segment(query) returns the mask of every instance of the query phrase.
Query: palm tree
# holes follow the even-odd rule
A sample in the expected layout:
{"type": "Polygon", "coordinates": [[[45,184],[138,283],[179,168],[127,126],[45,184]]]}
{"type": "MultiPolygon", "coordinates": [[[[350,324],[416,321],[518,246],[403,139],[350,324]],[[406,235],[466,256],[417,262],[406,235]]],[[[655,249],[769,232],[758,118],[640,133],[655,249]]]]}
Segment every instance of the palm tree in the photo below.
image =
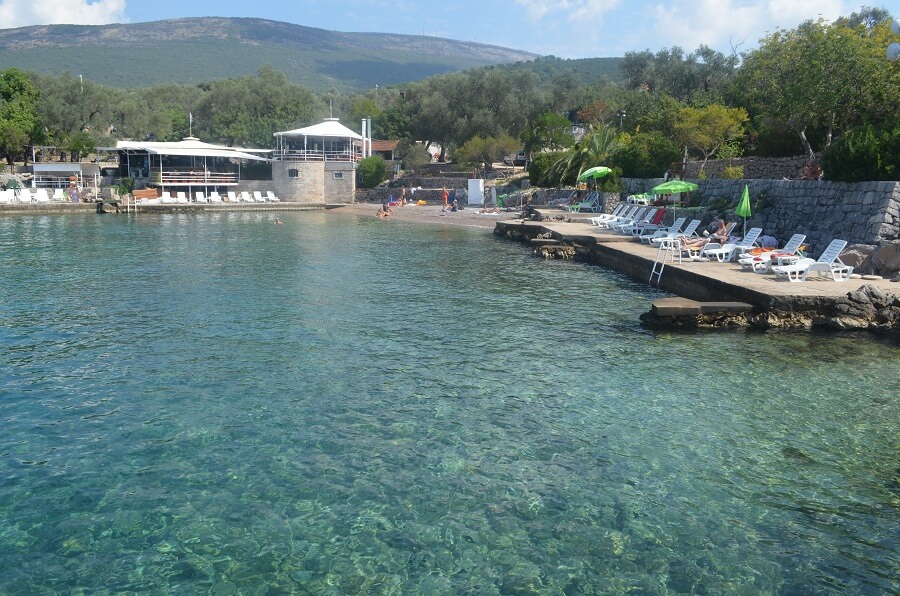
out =
{"type": "Polygon", "coordinates": [[[542,183],[557,186],[561,185],[566,182],[574,182],[583,170],[607,163],[611,155],[620,144],[617,138],[617,132],[611,127],[599,123],[599,125],[592,125],[590,129],[571,151],[550,166],[542,183]]]}

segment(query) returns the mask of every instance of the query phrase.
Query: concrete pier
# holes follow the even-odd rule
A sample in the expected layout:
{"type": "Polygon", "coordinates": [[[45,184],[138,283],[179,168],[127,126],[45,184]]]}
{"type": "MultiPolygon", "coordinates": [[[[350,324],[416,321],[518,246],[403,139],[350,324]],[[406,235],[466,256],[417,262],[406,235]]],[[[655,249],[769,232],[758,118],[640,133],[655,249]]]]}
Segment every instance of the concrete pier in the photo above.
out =
{"type": "MultiPolygon", "coordinates": [[[[900,334],[900,284],[884,280],[851,279],[845,282],[835,282],[828,279],[810,278],[804,283],[793,283],[741,269],[740,264],[686,260],[682,262],[667,262],[659,282],[659,288],[693,302],[663,303],[652,309],[641,319],[650,324],[673,324],[679,326],[742,326],[762,328],[801,328],[824,327],[839,329],[861,329],[900,334]]],[[[574,247],[575,258],[617,270],[649,285],[650,274],[658,256],[661,260],[665,254],[635,238],[597,228],[589,223],[590,214],[584,214],[584,222],[514,220],[497,222],[494,232],[497,236],[528,243],[539,235],[555,240],[560,244],[574,247]]]]}

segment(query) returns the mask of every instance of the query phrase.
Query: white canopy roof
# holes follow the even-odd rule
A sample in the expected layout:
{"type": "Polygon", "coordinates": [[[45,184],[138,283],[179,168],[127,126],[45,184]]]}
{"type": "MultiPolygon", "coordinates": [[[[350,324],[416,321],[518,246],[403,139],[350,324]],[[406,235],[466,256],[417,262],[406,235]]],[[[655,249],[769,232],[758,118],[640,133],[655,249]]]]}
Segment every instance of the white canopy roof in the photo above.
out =
{"type": "Polygon", "coordinates": [[[146,151],[150,153],[164,155],[210,157],[219,157],[250,160],[268,161],[265,158],[247,152],[263,152],[268,150],[247,149],[222,146],[209,144],[192,137],[189,137],[181,141],[175,142],[159,142],[121,141],[117,142],[116,149],[130,151],[146,151]]]}
{"type": "Polygon", "coordinates": [[[362,136],[350,129],[340,123],[338,118],[326,118],[324,121],[318,124],[294,130],[274,133],[275,136],[299,137],[303,136],[312,137],[326,137],[349,138],[358,140],[362,140],[362,136]]]}
{"type": "Polygon", "coordinates": [[[48,163],[35,163],[31,165],[33,173],[45,172],[80,173],[86,175],[92,175],[99,174],[100,168],[98,164],[57,162],[50,162],[48,163]]]}

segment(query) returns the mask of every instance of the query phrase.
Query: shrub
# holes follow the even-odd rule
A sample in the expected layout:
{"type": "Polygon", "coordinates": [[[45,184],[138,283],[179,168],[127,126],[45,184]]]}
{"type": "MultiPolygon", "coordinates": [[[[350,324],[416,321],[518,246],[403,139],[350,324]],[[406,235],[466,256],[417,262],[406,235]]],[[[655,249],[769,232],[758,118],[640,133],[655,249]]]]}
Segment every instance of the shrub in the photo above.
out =
{"type": "MultiPolygon", "coordinates": [[[[528,166],[529,181],[532,186],[539,186],[547,184],[547,173],[552,165],[568,153],[566,152],[541,152],[532,156],[532,159],[528,166]]],[[[551,186],[557,186],[555,181],[549,184],[551,186]]]]}
{"type": "Polygon", "coordinates": [[[636,178],[653,178],[662,176],[668,169],[673,162],[678,161],[681,155],[677,146],[667,138],[658,132],[651,133],[639,133],[628,139],[626,143],[613,154],[611,162],[622,169],[622,176],[636,178]]]}
{"type": "Polygon", "coordinates": [[[744,166],[727,166],[724,170],[722,176],[723,179],[742,179],[744,176],[744,166]]]}
{"type": "Polygon", "coordinates": [[[823,153],[823,161],[825,176],[827,180],[850,182],[900,179],[900,126],[896,126],[892,129],[879,130],[869,124],[848,132],[831,144],[823,153]]]}
{"type": "Polygon", "coordinates": [[[385,160],[381,156],[375,155],[363,159],[358,162],[357,177],[358,175],[358,185],[362,188],[373,188],[386,179],[387,167],[385,160]]]}
{"type": "Polygon", "coordinates": [[[614,167],[608,175],[598,180],[597,187],[598,191],[603,192],[622,192],[621,180],[622,170],[618,167],[614,167]]]}

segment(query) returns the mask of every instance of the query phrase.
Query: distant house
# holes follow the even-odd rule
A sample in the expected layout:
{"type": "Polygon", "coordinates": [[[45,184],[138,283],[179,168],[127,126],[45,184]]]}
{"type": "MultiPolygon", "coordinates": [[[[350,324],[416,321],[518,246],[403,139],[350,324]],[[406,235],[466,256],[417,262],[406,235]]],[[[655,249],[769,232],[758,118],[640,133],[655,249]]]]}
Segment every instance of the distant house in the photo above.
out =
{"type": "Polygon", "coordinates": [[[374,139],[371,141],[372,145],[372,155],[379,155],[387,161],[394,161],[395,157],[394,153],[399,143],[399,140],[378,140],[374,139]]]}

